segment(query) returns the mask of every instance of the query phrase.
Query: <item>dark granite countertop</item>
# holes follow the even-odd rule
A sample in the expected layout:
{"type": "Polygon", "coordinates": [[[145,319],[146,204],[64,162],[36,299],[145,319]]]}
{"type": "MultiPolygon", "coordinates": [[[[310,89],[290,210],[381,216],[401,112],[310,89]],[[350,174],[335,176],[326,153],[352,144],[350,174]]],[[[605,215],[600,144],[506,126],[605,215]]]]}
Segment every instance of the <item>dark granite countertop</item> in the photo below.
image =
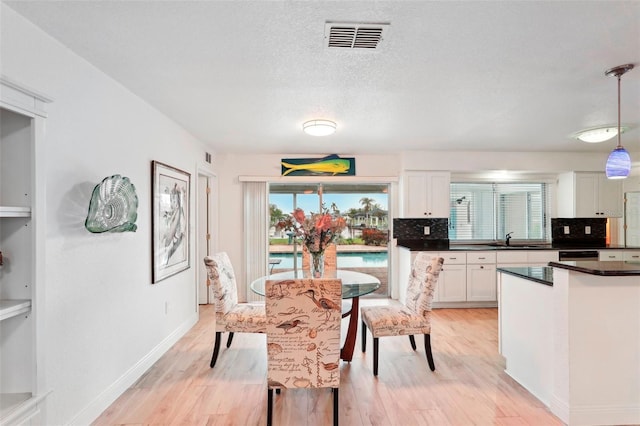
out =
{"type": "Polygon", "coordinates": [[[397,246],[408,249],[411,251],[483,251],[526,250],[552,250],[556,251],[579,250],[614,250],[635,249],[640,250],[640,247],[627,247],[620,245],[608,245],[600,247],[587,247],[555,246],[551,244],[514,244],[509,246],[488,244],[451,244],[448,239],[445,243],[435,240],[403,240],[397,239],[397,246]]]}
{"type": "MultiPolygon", "coordinates": [[[[595,275],[608,276],[640,276],[640,262],[622,261],[565,261],[561,262],[550,262],[548,266],[595,275]]],[[[640,285],[640,280],[637,281],[640,285]]]]}
{"type": "Polygon", "coordinates": [[[497,271],[540,283],[549,286],[553,286],[553,268],[549,267],[499,267],[497,271]]]}

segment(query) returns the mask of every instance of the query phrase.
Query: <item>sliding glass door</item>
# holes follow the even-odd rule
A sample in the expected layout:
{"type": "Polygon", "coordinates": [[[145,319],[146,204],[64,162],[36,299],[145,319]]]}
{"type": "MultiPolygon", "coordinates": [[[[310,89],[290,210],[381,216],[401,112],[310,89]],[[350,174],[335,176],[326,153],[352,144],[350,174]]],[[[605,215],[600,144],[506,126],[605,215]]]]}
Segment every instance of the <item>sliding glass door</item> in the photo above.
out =
{"type": "Polygon", "coordinates": [[[296,208],[301,208],[307,215],[321,212],[324,208],[338,213],[345,219],[347,226],[337,241],[337,268],[363,272],[377,276],[382,283],[381,287],[373,296],[388,296],[389,288],[388,252],[389,232],[388,184],[304,183],[270,183],[269,188],[269,252],[270,272],[280,272],[293,269],[302,269],[302,248],[292,233],[281,226],[296,208]]]}

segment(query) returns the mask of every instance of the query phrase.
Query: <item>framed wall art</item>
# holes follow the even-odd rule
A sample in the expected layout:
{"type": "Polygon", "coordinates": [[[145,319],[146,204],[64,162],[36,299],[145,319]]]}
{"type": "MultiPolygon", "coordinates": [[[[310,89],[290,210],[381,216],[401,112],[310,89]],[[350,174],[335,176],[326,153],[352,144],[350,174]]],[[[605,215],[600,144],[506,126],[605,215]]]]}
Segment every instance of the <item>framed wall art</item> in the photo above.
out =
{"type": "Polygon", "coordinates": [[[355,176],[355,158],[346,158],[340,157],[336,154],[332,154],[321,158],[294,158],[281,160],[281,176],[334,176],[338,175],[345,176],[355,176]]]}
{"type": "Polygon", "coordinates": [[[152,280],[154,284],[168,277],[190,268],[190,238],[189,234],[190,224],[190,174],[178,169],[156,161],[152,161],[152,280]]]}

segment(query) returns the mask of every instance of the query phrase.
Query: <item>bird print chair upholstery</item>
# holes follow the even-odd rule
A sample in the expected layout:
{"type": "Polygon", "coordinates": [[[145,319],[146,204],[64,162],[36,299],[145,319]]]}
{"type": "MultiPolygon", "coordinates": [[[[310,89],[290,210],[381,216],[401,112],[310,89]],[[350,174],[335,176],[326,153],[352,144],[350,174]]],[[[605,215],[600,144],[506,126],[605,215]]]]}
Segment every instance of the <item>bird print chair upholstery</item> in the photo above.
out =
{"type": "Polygon", "coordinates": [[[220,348],[221,336],[222,332],[229,332],[226,348],[230,347],[234,332],[253,333],[266,333],[266,317],[264,304],[258,303],[238,303],[236,279],[231,262],[226,252],[222,252],[204,258],[204,262],[210,283],[213,287],[213,292],[215,300],[215,309],[216,329],[214,347],[210,365],[211,369],[215,366],[220,348]]]}
{"type": "Polygon", "coordinates": [[[340,279],[308,279],[267,280],[265,289],[267,322],[267,343],[268,365],[267,369],[268,397],[267,425],[271,425],[273,409],[273,390],[305,388],[333,388],[333,424],[338,425],[338,388],[340,380],[340,333],[342,284],[340,279]]]}
{"type": "Polygon", "coordinates": [[[374,340],[373,357],[373,373],[376,377],[378,373],[378,339],[382,337],[391,336],[408,335],[412,348],[416,350],[414,334],[424,334],[424,344],[427,360],[431,371],[436,370],[431,349],[430,337],[431,329],[431,313],[433,296],[438,277],[443,265],[444,259],[440,257],[431,257],[428,252],[419,252],[413,263],[408,285],[405,304],[396,301],[389,305],[361,307],[362,329],[362,351],[366,352],[366,339],[367,329],[371,331],[374,340]]]}

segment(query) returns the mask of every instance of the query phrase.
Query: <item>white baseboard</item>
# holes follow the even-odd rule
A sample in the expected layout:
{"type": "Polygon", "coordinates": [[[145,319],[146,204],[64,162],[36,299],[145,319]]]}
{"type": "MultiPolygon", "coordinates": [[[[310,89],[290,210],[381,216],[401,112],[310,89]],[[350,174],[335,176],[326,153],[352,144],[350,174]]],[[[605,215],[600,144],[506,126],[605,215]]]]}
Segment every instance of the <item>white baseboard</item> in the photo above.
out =
{"type": "Polygon", "coordinates": [[[566,424],[569,424],[569,409],[568,405],[566,401],[559,398],[556,394],[551,396],[551,400],[549,408],[550,408],[551,412],[566,424]]]}
{"type": "Polygon", "coordinates": [[[636,405],[634,406],[601,406],[573,407],[570,411],[570,424],[583,425],[636,425],[640,424],[640,406],[636,405]]]}
{"type": "Polygon", "coordinates": [[[102,412],[106,409],[121,395],[143,375],[148,369],[197,323],[199,316],[198,312],[194,312],[189,318],[155,347],[112,384],[108,387],[73,418],[69,425],[86,425],[90,424],[98,418],[102,412]]]}

